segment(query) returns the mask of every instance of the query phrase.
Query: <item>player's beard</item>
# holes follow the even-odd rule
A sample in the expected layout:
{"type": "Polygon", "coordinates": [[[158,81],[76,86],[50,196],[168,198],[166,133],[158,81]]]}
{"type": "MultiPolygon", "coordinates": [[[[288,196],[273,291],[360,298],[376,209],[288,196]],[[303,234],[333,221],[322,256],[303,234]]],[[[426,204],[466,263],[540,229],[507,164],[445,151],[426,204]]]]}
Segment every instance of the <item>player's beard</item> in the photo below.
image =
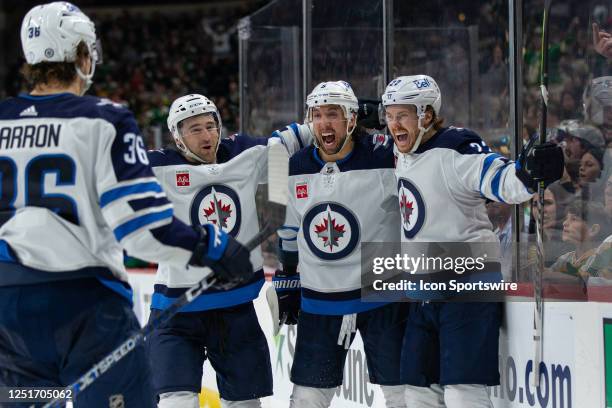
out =
{"type": "Polygon", "coordinates": [[[216,143],[210,146],[210,149],[206,150],[201,149],[203,148],[198,149],[202,152],[201,153],[197,155],[208,164],[212,164],[216,163],[217,160],[216,155],[220,138],[217,138],[217,139],[216,143]]]}
{"type": "Polygon", "coordinates": [[[324,161],[329,162],[334,162],[342,159],[346,157],[350,151],[352,151],[354,144],[352,137],[349,135],[345,135],[339,142],[334,150],[334,153],[328,153],[321,147],[319,139],[317,142],[319,145],[318,149],[321,157],[324,161]]]}
{"type": "Polygon", "coordinates": [[[339,137],[334,130],[330,131],[324,131],[320,132],[320,134],[316,136],[318,144],[319,149],[324,153],[328,155],[334,155],[340,152],[340,151],[345,144],[348,136],[345,132],[344,137],[339,137]],[[332,137],[335,144],[330,151],[330,146],[326,146],[325,139],[328,139],[332,137]],[[326,135],[329,133],[333,133],[333,135],[326,135]]]}
{"type": "Polygon", "coordinates": [[[392,134],[393,139],[396,146],[401,153],[410,153],[418,136],[419,129],[417,129],[416,133],[408,130],[403,127],[393,131],[392,134]]]}

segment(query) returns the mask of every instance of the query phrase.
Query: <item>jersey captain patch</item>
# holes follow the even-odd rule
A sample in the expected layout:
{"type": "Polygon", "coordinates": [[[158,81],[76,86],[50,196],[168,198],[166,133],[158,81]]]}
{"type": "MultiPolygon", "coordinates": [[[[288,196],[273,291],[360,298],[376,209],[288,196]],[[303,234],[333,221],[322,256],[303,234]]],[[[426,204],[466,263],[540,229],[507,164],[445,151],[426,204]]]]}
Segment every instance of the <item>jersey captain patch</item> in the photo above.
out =
{"type": "Polygon", "coordinates": [[[400,178],[398,181],[398,195],[402,224],[403,233],[407,239],[413,239],[422,227],[425,219],[425,206],[421,195],[415,185],[405,178],[400,178]]]}
{"type": "Polygon", "coordinates": [[[310,209],[305,215],[303,221],[303,230],[306,243],[312,252],[318,257],[325,260],[338,260],[347,256],[353,252],[359,242],[360,231],[357,219],[351,211],[337,203],[325,202],[317,205],[310,209]]]}
{"type": "Polygon", "coordinates": [[[192,225],[202,225],[206,223],[211,223],[217,226],[232,236],[237,236],[241,223],[241,211],[239,198],[237,193],[231,188],[225,185],[217,184],[204,186],[195,196],[191,204],[190,211],[190,217],[192,225]]]}

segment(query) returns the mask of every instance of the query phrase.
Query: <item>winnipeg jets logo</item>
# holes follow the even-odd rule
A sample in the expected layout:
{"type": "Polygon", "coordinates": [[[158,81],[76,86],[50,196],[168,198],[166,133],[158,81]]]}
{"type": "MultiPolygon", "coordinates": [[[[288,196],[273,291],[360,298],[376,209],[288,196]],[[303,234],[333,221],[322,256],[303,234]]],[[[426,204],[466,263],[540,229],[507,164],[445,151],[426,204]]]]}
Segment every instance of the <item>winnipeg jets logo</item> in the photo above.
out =
{"type": "Polygon", "coordinates": [[[222,200],[218,198],[215,190],[213,186],[211,193],[212,197],[208,207],[203,209],[204,215],[208,221],[216,225],[221,228],[227,228],[227,221],[230,217],[232,212],[231,204],[222,202],[222,200]]]}
{"type": "Polygon", "coordinates": [[[320,239],[322,239],[324,247],[329,247],[331,253],[335,247],[339,247],[338,240],[344,236],[345,230],[345,226],[336,223],[336,219],[332,217],[331,211],[328,206],[327,212],[327,216],[320,225],[315,225],[315,231],[320,239]]]}
{"type": "Polygon", "coordinates": [[[343,258],[347,256],[354,251],[359,242],[360,236],[360,228],[357,219],[353,213],[345,207],[340,204],[331,202],[325,202],[317,205],[307,211],[303,219],[303,224],[304,236],[310,250],[317,256],[326,260],[335,260],[343,258]]]}
{"type": "Polygon", "coordinates": [[[400,178],[398,181],[398,194],[400,211],[402,216],[402,227],[405,238],[410,239],[414,238],[421,229],[425,220],[426,210],[422,196],[414,184],[405,178],[400,178]]]}
{"type": "Polygon", "coordinates": [[[413,206],[413,201],[409,201],[407,198],[405,193],[401,195],[400,202],[400,213],[401,211],[404,227],[405,228],[409,228],[410,226],[410,218],[412,214],[414,209],[413,206]]]}
{"type": "Polygon", "coordinates": [[[205,186],[195,195],[190,208],[190,217],[193,225],[201,225],[206,223],[210,223],[233,236],[237,235],[240,228],[241,220],[241,211],[239,197],[237,193],[230,187],[225,185],[216,184],[205,186]]]}

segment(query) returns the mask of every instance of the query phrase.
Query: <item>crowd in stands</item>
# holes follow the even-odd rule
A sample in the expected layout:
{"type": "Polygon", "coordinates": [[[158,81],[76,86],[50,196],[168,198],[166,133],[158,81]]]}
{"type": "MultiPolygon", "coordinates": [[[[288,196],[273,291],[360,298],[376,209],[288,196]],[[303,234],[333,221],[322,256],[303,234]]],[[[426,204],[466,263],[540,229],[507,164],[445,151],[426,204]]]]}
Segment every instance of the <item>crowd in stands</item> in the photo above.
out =
{"type": "MultiPolygon", "coordinates": [[[[174,99],[189,92],[196,92],[209,96],[216,103],[228,132],[236,132],[239,126],[238,61],[236,26],[240,18],[256,10],[263,2],[251,1],[237,6],[170,14],[159,12],[148,14],[124,10],[117,15],[91,12],[102,47],[103,62],[97,66],[93,85],[89,93],[127,105],[135,114],[149,147],[153,147],[152,129],[160,128],[166,142],[170,141],[166,126],[167,109],[174,99]]],[[[15,72],[10,72],[8,78],[15,83],[6,84],[6,94],[26,91],[25,84],[15,72]]],[[[13,71],[18,71],[22,60],[13,66],[13,71]]]]}
{"type": "MultiPolygon", "coordinates": [[[[549,186],[545,191],[543,211],[545,279],[552,282],[572,283],[595,285],[612,284],[612,79],[610,67],[612,63],[612,39],[607,46],[597,43],[607,41],[612,23],[612,3],[592,4],[587,8],[567,2],[564,6],[552,10],[549,37],[549,75],[547,121],[547,140],[562,145],[565,155],[565,171],[561,180],[549,186]]],[[[523,143],[538,134],[541,99],[540,91],[541,7],[526,8],[524,68],[523,75],[523,143]]],[[[498,87],[500,80],[486,81],[488,75],[503,77],[507,72],[500,54],[504,48],[495,43],[492,48],[490,64],[481,80],[481,92],[483,111],[481,127],[486,128],[507,127],[507,88],[498,87]]],[[[512,228],[510,214],[499,209],[503,204],[488,204],[490,217],[502,242],[507,239],[512,228]]],[[[535,241],[535,220],[538,216],[537,195],[525,212],[524,244],[535,241]]],[[[535,254],[524,246],[521,250],[525,267],[519,274],[519,279],[532,281],[534,272],[535,254]]],[[[489,7],[483,4],[481,11],[489,7]]]]}

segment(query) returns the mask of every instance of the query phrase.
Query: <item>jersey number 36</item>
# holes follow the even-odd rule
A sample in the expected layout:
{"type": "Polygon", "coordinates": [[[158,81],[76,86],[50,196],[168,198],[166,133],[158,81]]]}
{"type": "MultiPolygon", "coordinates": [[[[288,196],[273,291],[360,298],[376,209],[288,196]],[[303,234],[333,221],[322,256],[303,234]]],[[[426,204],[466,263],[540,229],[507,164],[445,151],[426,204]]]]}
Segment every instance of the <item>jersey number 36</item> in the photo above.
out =
{"type": "MultiPolygon", "coordinates": [[[[74,199],[67,195],[63,194],[45,192],[45,176],[49,173],[54,173],[56,177],[56,186],[69,186],[75,184],[76,169],[74,160],[65,154],[46,154],[33,157],[25,166],[24,189],[25,198],[24,206],[31,206],[48,208],[67,220],[77,225],[79,224],[78,218],[77,205],[74,199]]],[[[15,202],[18,192],[18,171],[15,161],[5,156],[0,156],[0,225],[7,221],[15,212],[15,202]]]]}

